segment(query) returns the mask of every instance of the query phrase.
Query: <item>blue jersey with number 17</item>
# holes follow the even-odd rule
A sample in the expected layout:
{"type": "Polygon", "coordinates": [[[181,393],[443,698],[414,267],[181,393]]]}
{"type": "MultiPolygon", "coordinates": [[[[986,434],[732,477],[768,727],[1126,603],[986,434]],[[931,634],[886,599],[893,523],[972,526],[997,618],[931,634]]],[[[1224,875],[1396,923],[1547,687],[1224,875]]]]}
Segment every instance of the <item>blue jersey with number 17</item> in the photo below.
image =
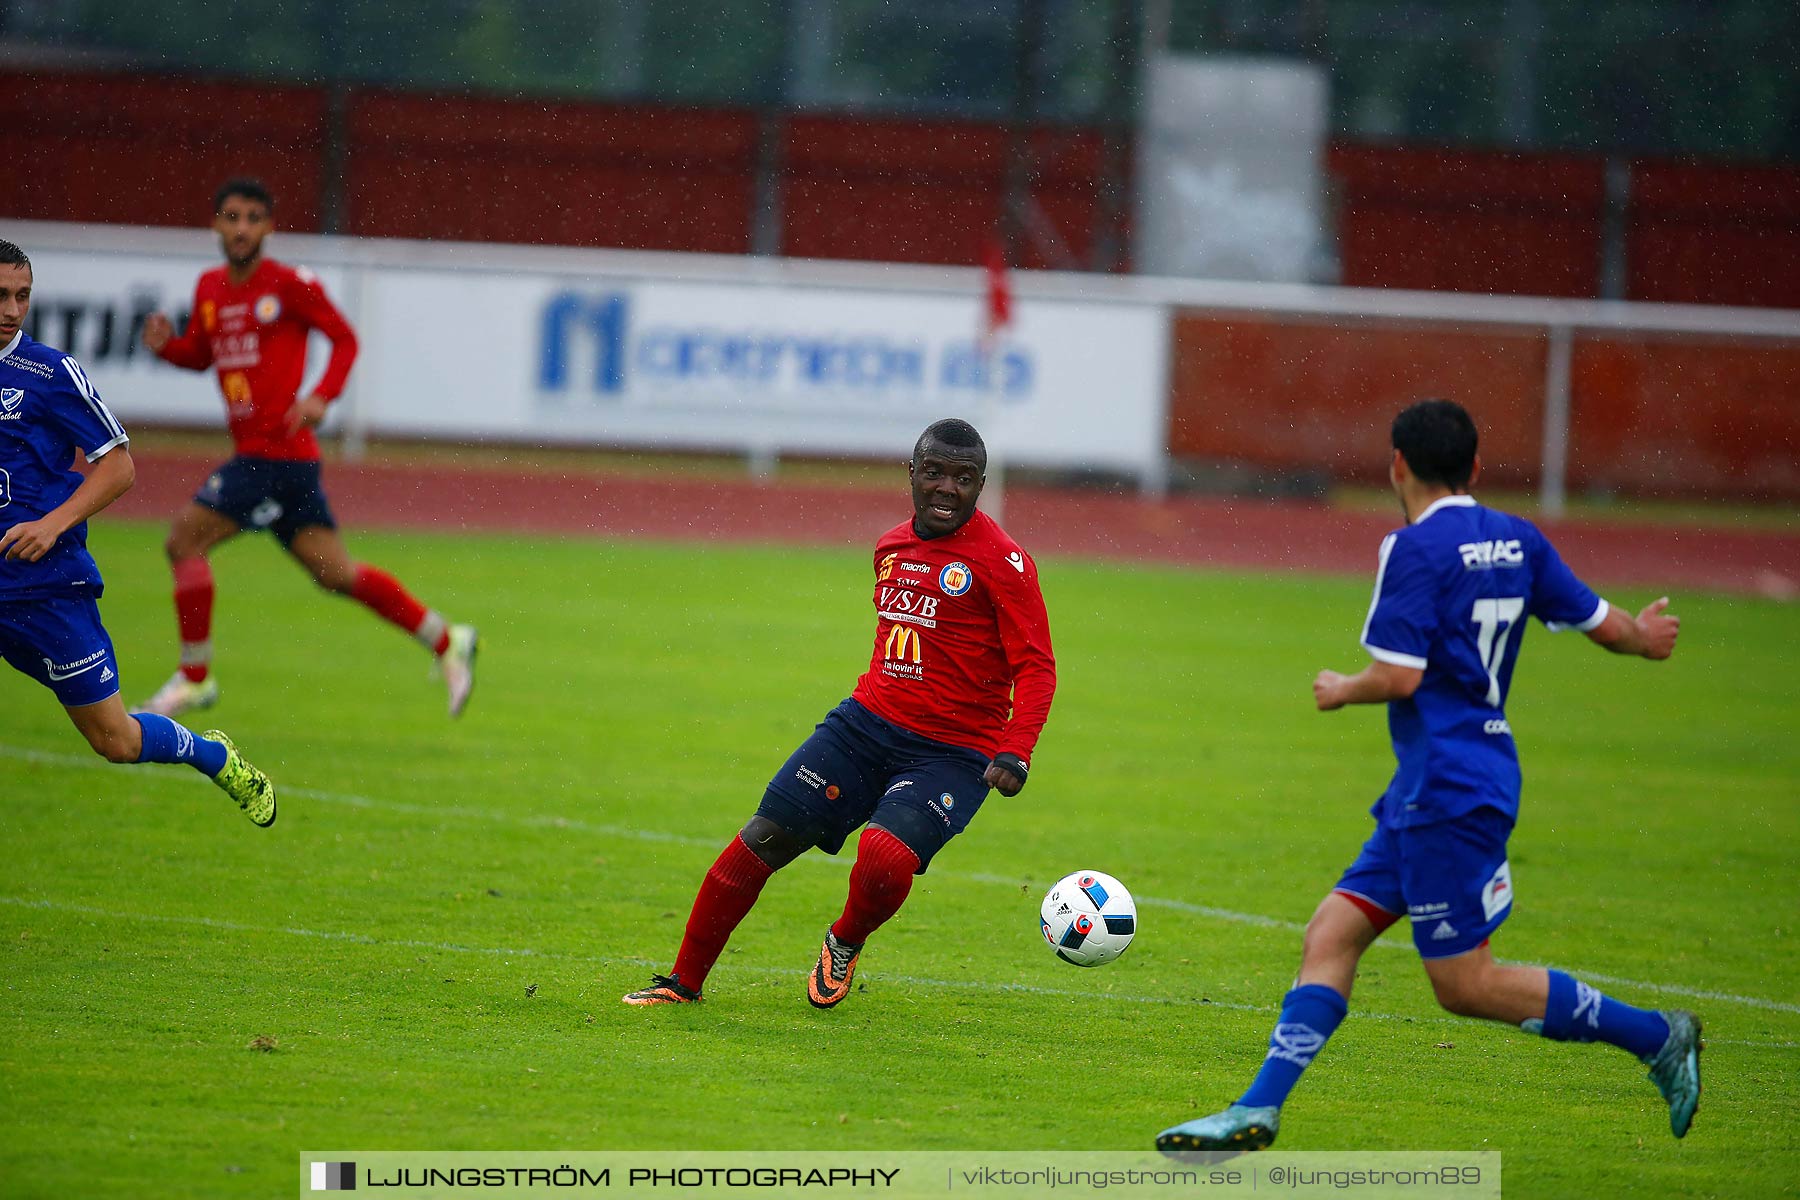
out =
{"type": "Polygon", "coordinates": [[[1382,543],[1374,596],[1361,641],[1373,659],[1423,671],[1420,686],[1411,698],[1389,702],[1389,725],[1398,768],[1385,793],[1370,811],[1391,828],[1407,828],[1453,819],[1482,807],[1494,807],[1516,819],[1521,780],[1516,749],[1505,712],[1505,702],[1528,616],[1538,618],[1549,628],[1591,630],[1605,619],[1609,606],[1571,572],[1542,533],[1530,521],[1481,506],[1469,495],[1452,495],[1433,503],[1414,523],[1389,535],[1382,543]]]}

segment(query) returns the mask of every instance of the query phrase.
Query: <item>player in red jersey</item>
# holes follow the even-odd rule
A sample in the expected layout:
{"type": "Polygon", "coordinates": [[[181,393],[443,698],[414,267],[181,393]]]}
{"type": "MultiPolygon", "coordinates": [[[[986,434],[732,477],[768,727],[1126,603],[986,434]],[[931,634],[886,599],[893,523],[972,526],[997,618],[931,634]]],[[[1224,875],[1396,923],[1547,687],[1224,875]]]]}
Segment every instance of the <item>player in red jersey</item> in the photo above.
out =
{"type": "Polygon", "coordinates": [[[165,548],[172,566],[181,649],[180,668],[141,710],[167,716],[216,703],[220,688],[211,674],[210,628],[215,589],[207,553],[245,529],[269,529],[322,588],[354,598],[431,649],[448,687],[450,715],[459,716],[471,694],[478,637],[472,625],[453,625],[421,603],[392,574],[350,558],[320,485],[320,451],[313,431],[343,388],[358,348],[354,333],[312,272],[265,257],[262,244],[273,228],[273,200],[260,182],[233,178],[216,193],[214,225],[227,263],[201,274],[187,331],[178,338],[165,314],[153,314],[145,323],[142,340],[149,349],[176,366],[192,370],[216,368],[237,456],[216,470],[174,520],[165,548]],[[330,358],[316,388],[299,398],[310,331],[323,332],[333,344],[330,358]]]}
{"type": "Polygon", "coordinates": [[[973,818],[991,786],[1010,798],[1021,790],[1055,691],[1055,661],[1035,564],[976,503],[985,480],[986,451],[977,430],[961,420],[944,420],[923,431],[909,465],[915,515],[880,538],[873,559],[878,620],[872,659],[851,696],[832,711],[772,779],[757,810],[709,870],[694,903],[675,965],[623,1002],[638,1005],[694,1002],[732,932],[752,908],[769,876],[814,845],[833,855],[859,825],[862,830],[843,915],[827,930],[806,996],[818,1008],[831,1008],[845,998],[864,943],[900,906],[935,854],[973,818]]]}

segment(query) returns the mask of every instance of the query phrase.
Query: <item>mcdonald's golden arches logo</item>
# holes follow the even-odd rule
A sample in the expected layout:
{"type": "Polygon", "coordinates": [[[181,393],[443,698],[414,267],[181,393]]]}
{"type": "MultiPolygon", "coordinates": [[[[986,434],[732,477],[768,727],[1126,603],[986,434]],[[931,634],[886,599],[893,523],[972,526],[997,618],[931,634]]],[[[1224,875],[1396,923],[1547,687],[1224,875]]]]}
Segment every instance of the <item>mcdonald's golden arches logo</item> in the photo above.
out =
{"type": "Polygon", "coordinates": [[[897,623],[891,628],[884,647],[884,657],[889,660],[919,664],[922,660],[922,640],[918,631],[906,625],[897,623]]]}

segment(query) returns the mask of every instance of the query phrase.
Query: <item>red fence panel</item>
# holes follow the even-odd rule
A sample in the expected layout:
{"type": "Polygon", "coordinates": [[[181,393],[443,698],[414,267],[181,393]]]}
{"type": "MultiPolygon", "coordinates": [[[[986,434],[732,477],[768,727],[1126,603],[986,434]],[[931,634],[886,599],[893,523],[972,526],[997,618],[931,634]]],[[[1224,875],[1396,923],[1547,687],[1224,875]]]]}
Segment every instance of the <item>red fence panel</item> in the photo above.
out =
{"type": "Polygon", "coordinates": [[[0,198],[0,212],[21,219],[179,226],[207,224],[215,187],[230,175],[260,176],[277,198],[279,225],[300,231],[318,230],[324,97],[318,89],[100,73],[10,72],[0,77],[0,154],[13,167],[0,198]]]}
{"type": "Polygon", "coordinates": [[[373,92],[356,94],[350,117],[348,232],[361,235],[744,254],[749,249],[756,125],[753,116],[744,112],[654,109],[373,92]]]}
{"type": "MultiPolygon", "coordinates": [[[[786,118],[783,138],[782,253],[798,257],[972,265],[982,262],[982,245],[999,230],[1006,182],[1009,132],[1000,124],[841,116],[809,115],[786,118]]],[[[1049,236],[1043,239],[1027,230],[1018,265],[1031,268],[1082,265],[1090,253],[1099,186],[1102,140],[1098,131],[1081,129],[1037,129],[1030,134],[1031,192],[1049,236]]]]}
{"type": "Polygon", "coordinates": [[[1604,164],[1600,158],[1365,146],[1340,143],[1331,147],[1327,163],[1338,198],[1338,238],[1342,281],[1344,285],[1582,298],[1597,296],[1605,193],[1604,164]]]}
{"type": "Polygon", "coordinates": [[[1628,298],[1642,300],[1800,308],[1800,166],[1732,166],[1715,164],[1639,161],[1632,164],[1632,200],[1627,247],[1628,298]]]}
{"type": "Polygon", "coordinates": [[[1351,321],[1337,322],[1181,314],[1173,323],[1170,451],[1174,456],[1250,463],[1273,468],[1319,470],[1339,479],[1383,482],[1390,455],[1389,429],[1394,414],[1416,400],[1437,396],[1455,399],[1470,409],[1482,431],[1483,478],[1510,484],[1536,480],[1539,470],[1546,339],[1540,330],[1498,330],[1351,321]]]}
{"type": "Polygon", "coordinates": [[[1800,491],[1800,343],[1729,342],[1712,338],[1588,333],[1576,340],[1572,369],[1572,410],[1569,460],[1571,485],[1647,494],[1795,498],[1800,491]]]}
{"type": "Polygon", "coordinates": [[[783,139],[782,254],[799,257],[949,264],[976,264],[999,219],[1005,167],[1005,138],[999,127],[969,123],[939,123],[828,116],[796,116],[786,120],[783,139]]]}

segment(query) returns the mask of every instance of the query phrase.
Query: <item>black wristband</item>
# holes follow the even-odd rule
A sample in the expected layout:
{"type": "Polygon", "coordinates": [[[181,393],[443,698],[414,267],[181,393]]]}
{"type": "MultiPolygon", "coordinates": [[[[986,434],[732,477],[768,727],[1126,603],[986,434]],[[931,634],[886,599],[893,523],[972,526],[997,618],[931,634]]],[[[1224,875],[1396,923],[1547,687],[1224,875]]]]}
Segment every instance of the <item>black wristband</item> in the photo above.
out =
{"type": "Polygon", "coordinates": [[[1028,773],[1028,766],[1021,758],[1009,752],[1002,752],[994,756],[991,765],[1005,770],[1013,774],[1022,782],[1026,780],[1028,773]]]}

